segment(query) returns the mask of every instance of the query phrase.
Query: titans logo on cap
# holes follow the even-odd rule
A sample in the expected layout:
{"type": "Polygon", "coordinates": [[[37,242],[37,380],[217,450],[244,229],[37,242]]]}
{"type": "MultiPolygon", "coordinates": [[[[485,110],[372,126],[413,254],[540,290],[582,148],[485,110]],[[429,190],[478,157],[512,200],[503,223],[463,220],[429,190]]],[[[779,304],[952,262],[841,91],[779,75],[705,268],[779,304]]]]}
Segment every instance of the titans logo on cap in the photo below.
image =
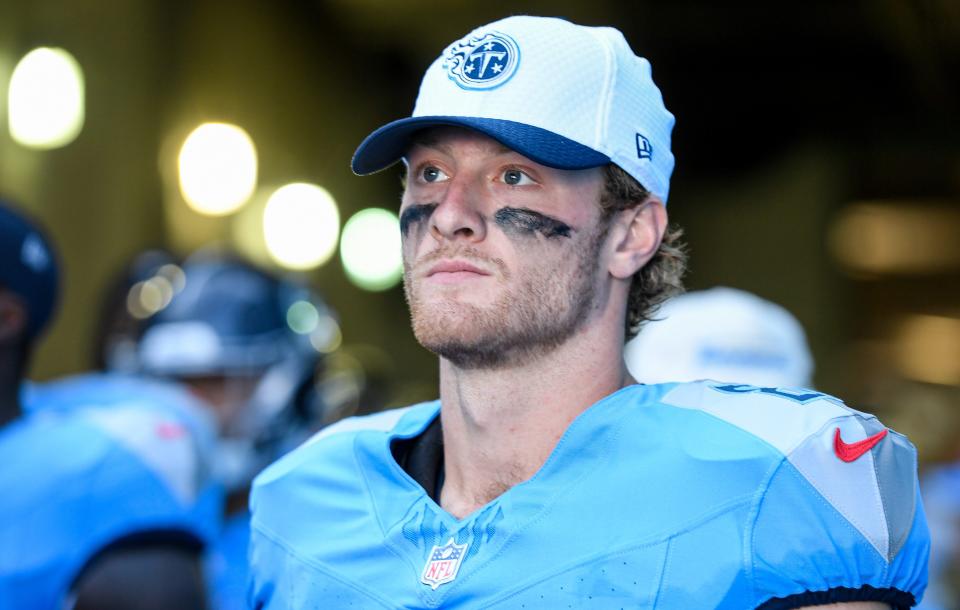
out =
{"type": "Polygon", "coordinates": [[[519,64],[520,56],[519,48],[516,42],[508,36],[497,32],[489,32],[480,36],[466,38],[451,45],[445,54],[443,66],[449,77],[459,86],[466,89],[476,89],[481,90],[495,88],[507,82],[515,73],[519,64]]]}

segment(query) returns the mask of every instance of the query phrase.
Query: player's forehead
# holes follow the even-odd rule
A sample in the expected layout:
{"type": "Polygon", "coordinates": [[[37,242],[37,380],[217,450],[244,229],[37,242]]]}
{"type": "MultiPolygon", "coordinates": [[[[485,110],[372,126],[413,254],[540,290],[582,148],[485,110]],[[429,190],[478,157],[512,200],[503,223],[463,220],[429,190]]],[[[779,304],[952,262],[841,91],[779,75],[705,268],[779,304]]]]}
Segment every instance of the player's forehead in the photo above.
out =
{"type": "Polygon", "coordinates": [[[418,131],[411,138],[410,144],[406,152],[407,159],[419,150],[436,151],[453,157],[467,150],[478,151],[490,155],[501,155],[514,154],[520,157],[524,156],[511,149],[495,139],[475,130],[457,126],[435,126],[418,131]]]}

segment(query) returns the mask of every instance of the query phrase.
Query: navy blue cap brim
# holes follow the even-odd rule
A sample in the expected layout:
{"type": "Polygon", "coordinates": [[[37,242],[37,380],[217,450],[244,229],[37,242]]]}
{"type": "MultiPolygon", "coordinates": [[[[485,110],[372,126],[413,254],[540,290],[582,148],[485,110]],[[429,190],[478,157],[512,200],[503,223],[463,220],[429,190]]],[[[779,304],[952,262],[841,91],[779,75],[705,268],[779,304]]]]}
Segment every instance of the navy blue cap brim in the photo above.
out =
{"type": "Polygon", "coordinates": [[[400,160],[407,152],[414,134],[423,129],[435,126],[461,126],[480,132],[496,140],[505,146],[536,162],[549,167],[572,170],[603,166],[611,162],[609,157],[577,142],[544,129],[509,120],[455,116],[422,116],[397,120],[381,127],[367,136],[357,149],[351,163],[352,170],[359,175],[366,175],[385,169],[400,160]]]}

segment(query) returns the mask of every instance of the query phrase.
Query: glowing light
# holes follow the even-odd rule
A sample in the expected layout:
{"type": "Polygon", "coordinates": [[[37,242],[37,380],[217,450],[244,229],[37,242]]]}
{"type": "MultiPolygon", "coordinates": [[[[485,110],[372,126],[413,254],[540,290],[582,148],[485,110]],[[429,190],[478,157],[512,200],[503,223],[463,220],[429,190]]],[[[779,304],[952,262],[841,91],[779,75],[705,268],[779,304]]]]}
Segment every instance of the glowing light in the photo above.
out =
{"type": "Polygon", "coordinates": [[[178,291],[172,283],[165,277],[161,275],[155,275],[149,279],[135,284],[130,288],[127,298],[127,310],[134,318],[143,319],[153,315],[167,306],[171,301],[174,295],[178,291]]]}
{"type": "Polygon", "coordinates": [[[172,283],[165,277],[161,275],[156,275],[145,282],[144,289],[149,289],[151,292],[159,295],[159,305],[155,311],[165,308],[171,301],[176,291],[172,283]]]}
{"type": "Polygon", "coordinates": [[[196,128],[186,139],[180,151],[178,163],[180,187],[184,200],[195,210],[205,215],[218,216],[229,214],[240,208],[250,197],[254,191],[257,179],[257,154],[252,140],[244,130],[237,126],[223,123],[206,123],[196,128]]]}
{"type": "Polygon", "coordinates": [[[308,334],[314,331],[319,324],[320,316],[316,308],[312,303],[301,300],[295,302],[288,308],[286,317],[288,325],[293,331],[299,334],[308,334]]]}
{"type": "Polygon", "coordinates": [[[896,340],[897,362],[902,373],[908,378],[931,383],[960,385],[960,319],[951,317],[928,315],[913,315],[906,319],[900,327],[896,340]]]}
{"type": "Polygon", "coordinates": [[[279,188],[268,199],[263,216],[263,230],[268,252],[277,263],[287,268],[300,270],[315,268],[328,261],[335,251],[340,222],[337,204],[329,192],[319,186],[303,183],[292,183],[279,188]]]}
{"type": "Polygon", "coordinates": [[[342,333],[339,325],[335,319],[327,314],[319,317],[317,326],[310,335],[310,341],[313,347],[318,351],[322,353],[328,354],[337,350],[342,345],[342,333]]]}
{"type": "Polygon", "coordinates": [[[830,230],[829,241],[834,257],[850,271],[877,274],[928,274],[960,269],[960,241],[956,237],[960,229],[960,213],[948,205],[922,205],[915,203],[869,202],[852,205],[842,212],[830,230]]]}
{"type": "Polygon", "coordinates": [[[163,297],[162,293],[157,286],[148,282],[138,282],[129,290],[127,301],[127,307],[130,314],[136,318],[141,319],[149,317],[158,311],[161,307],[163,297]]]}
{"type": "Polygon", "coordinates": [[[378,208],[368,208],[357,213],[348,220],[343,229],[340,252],[344,269],[348,277],[354,284],[363,289],[373,291],[385,290],[393,286],[400,280],[402,273],[402,257],[398,216],[387,210],[378,208]]]}
{"type": "Polygon", "coordinates": [[[157,276],[164,278],[169,282],[173,289],[174,293],[178,293],[185,287],[186,279],[185,273],[183,271],[178,265],[170,263],[160,267],[157,272],[157,276]]]}
{"type": "Polygon", "coordinates": [[[13,139],[24,146],[39,149],[50,149],[65,146],[78,136],[83,126],[85,110],[84,77],[80,66],[70,53],[62,49],[42,47],[34,50],[23,57],[15,68],[10,81],[8,96],[8,115],[10,132],[13,139]]]}

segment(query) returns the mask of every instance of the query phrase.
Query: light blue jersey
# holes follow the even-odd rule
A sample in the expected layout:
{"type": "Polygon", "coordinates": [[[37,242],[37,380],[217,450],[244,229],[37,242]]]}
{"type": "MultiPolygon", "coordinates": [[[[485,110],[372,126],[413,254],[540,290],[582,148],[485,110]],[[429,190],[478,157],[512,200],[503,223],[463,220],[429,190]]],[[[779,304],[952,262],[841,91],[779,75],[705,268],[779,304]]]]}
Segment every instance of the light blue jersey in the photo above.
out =
{"type": "Polygon", "coordinates": [[[938,465],[928,470],[921,481],[921,488],[931,533],[932,546],[930,565],[930,587],[920,607],[923,610],[949,610],[960,607],[960,592],[957,588],[956,575],[960,566],[960,463],[954,463],[938,465]]]}
{"type": "Polygon", "coordinates": [[[259,475],[252,494],[251,597],[255,608],[656,608],[661,610],[783,608],[860,599],[883,600],[895,607],[914,605],[926,586],[929,537],[917,488],[915,448],[904,437],[883,427],[874,417],[848,408],[838,400],[816,392],[699,382],[627,387],[593,405],[573,422],[538,473],[460,521],[442,510],[394,460],[390,442],[419,436],[440,413],[437,402],[345,421],[327,429],[259,475]]]}
{"type": "Polygon", "coordinates": [[[206,553],[205,564],[211,607],[216,610],[245,610],[249,607],[246,602],[246,593],[249,574],[247,556],[250,534],[250,513],[246,510],[225,518],[222,529],[206,553]]]}
{"type": "Polygon", "coordinates": [[[0,596],[0,608],[59,609],[68,603],[70,589],[79,573],[96,554],[112,544],[130,537],[156,535],[204,546],[218,530],[223,493],[209,481],[207,458],[214,436],[189,395],[175,387],[141,379],[108,375],[87,375],[43,385],[29,386],[23,393],[24,415],[0,430],[0,596]]]}

